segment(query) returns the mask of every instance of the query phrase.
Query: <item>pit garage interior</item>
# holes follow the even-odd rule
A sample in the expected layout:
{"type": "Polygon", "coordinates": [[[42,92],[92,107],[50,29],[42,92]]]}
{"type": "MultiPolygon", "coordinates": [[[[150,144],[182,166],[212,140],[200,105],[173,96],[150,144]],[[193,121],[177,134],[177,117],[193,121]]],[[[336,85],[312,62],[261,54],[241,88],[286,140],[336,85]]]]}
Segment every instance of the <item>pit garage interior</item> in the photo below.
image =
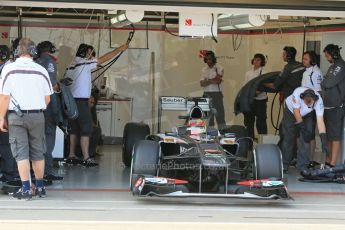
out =
{"type": "MultiPolygon", "coordinates": [[[[199,83],[202,69],[205,65],[200,55],[203,50],[213,50],[216,54],[218,63],[224,67],[223,93],[224,97],[225,119],[228,125],[243,125],[243,115],[234,115],[234,102],[239,89],[245,84],[244,75],[251,67],[251,59],[256,52],[266,54],[265,72],[280,71],[283,67],[282,51],[284,46],[294,46],[297,50],[296,60],[301,61],[303,51],[311,49],[320,55],[320,67],[323,73],[327,72],[329,65],[322,52],[325,45],[333,43],[345,48],[345,1],[308,0],[272,1],[265,0],[229,1],[175,1],[171,0],[161,1],[117,1],[113,0],[67,1],[8,1],[0,0],[0,44],[9,46],[16,37],[28,37],[36,43],[49,40],[57,46],[58,78],[63,79],[66,67],[72,62],[77,48],[81,43],[91,44],[96,49],[96,58],[126,42],[130,32],[135,32],[129,47],[107,71],[97,71],[95,84],[101,91],[102,97],[98,100],[97,113],[102,132],[103,145],[99,146],[96,160],[100,166],[93,168],[85,168],[81,166],[69,166],[63,163],[64,153],[63,133],[58,133],[54,152],[57,173],[65,178],[47,187],[48,198],[26,202],[15,200],[4,194],[0,194],[0,229],[31,229],[45,227],[52,229],[97,229],[132,229],[136,228],[149,229],[163,228],[168,229],[225,229],[230,227],[237,229],[342,229],[345,222],[345,188],[343,184],[333,183],[311,183],[299,181],[300,174],[295,169],[284,175],[288,190],[294,201],[265,201],[226,199],[162,199],[156,198],[140,199],[133,197],[129,190],[130,168],[125,166],[122,159],[122,141],[124,125],[128,122],[142,122],[148,124],[153,134],[158,129],[158,102],[160,96],[200,97],[203,93],[199,83]],[[213,35],[199,36],[180,35],[182,15],[190,15],[206,23],[210,31],[212,26],[217,25],[213,35]],[[221,15],[258,15],[263,25],[246,28],[225,28],[221,15]],[[116,22],[115,18],[127,11],[143,12],[143,18],[131,25],[116,22]]],[[[278,100],[270,93],[267,105],[268,136],[257,135],[257,142],[277,143],[277,133],[275,129],[281,118],[278,100]]],[[[161,130],[170,131],[174,126],[181,125],[180,112],[168,111],[161,118],[161,130]]],[[[316,142],[316,161],[323,162],[325,157],[321,152],[318,136],[316,142]]],[[[344,160],[345,152],[341,152],[340,165],[344,160]]],[[[340,53],[345,56],[343,48],[340,53]]]]}

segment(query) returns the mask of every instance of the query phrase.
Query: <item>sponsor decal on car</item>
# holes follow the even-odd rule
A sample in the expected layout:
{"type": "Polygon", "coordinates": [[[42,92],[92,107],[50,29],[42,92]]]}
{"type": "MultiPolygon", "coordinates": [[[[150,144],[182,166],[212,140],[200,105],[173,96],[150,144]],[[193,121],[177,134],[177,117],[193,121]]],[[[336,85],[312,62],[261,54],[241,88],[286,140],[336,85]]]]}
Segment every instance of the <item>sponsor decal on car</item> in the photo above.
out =
{"type": "Polygon", "coordinates": [[[155,178],[145,178],[146,183],[147,182],[159,184],[167,184],[168,182],[167,178],[157,177],[153,177],[155,178]]]}
{"type": "Polygon", "coordinates": [[[250,180],[238,182],[237,184],[242,185],[254,187],[271,187],[282,186],[284,185],[283,181],[276,181],[270,180],[266,179],[268,180],[250,180]]]}
{"type": "Polygon", "coordinates": [[[145,184],[145,179],[144,181],[143,177],[139,177],[136,182],[134,187],[138,189],[138,191],[140,191],[141,192],[145,184]]]}
{"type": "Polygon", "coordinates": [[[161,97],[162,101],[162,103],[169,103],[178,104],[182,104],[186,103],[186,102],[185,98],[181,97],[161,97]]]}
{"type": "Polygon", "coordinates": [[[176,143],[176,139],[172,137],[166,137],[163,139],[165,143],[176,143]]]}
{"type": "Polygon", "coordinates": [[[174,179],[162,177],[149,177],[151,178],[146,177],[145,180],[146,182],[156,184],[185,184],[189,182],[185,180],[174,179]]]}
{"type": "Polygon", "coordinates": [[[263,187],[270,187],[281,186],[285,184],[281,181],[263,181],[262,184],[263,187]]]}
{"type": "Polygon", "coordinates": [[[236,138],[224,138],[222,139],[221,139],[220,143],[223,144],[232,144],[236,143],[236,138]]]}

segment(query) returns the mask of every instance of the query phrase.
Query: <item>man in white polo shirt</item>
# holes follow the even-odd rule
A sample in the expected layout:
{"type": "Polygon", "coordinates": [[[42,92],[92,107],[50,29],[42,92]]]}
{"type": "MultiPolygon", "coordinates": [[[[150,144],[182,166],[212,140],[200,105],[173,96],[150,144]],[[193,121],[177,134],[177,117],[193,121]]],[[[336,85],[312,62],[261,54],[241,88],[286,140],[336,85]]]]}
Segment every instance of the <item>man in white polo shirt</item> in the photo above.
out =
{"type": "Polygon", "coordinates": [[[225,126],[226,122],[225,121],[225,115],[223,101],[223,96],[221,88],[221,84],[223,80],[224,70],[222,66],[216,64],[217,60],[214,51],[206,51],[204,58],[204,62],[208,65],[202,69],[202,78],[200,81],[200,86],[204,88],[204,92],[203,97],[211,98],[212,102],[212,106],[215,110],[215,114],[211,113],[209,120],[209,126],[214,126],[214,116],[216,118],[218,129],[220,129],[225,126]]]}
{"type": "Polygon", "coordinates": [[[312,111],[315,110],[318,128],[322,145],[322,150],[324,153],[328,153],[328,149],[324,119],[323,120],[324,108],[322,99],[318,91],[304,87],[298,87],[293,92],[285,101],[286,106],[282,122],[282,130],[284,137],[282,143],[282,150],[284,171],[287,172],[291,161],[294,155],[294,143],[298,135],[300,136],[298,143],[297,160],[297,167],[299,171],[306,170],[309,164],[310,141],[313,139],[313,126],[312,111]]]}
{"type": "Polygon", "coordinates": [[[43,183],[44,167],[44,154],[46,150],[45,139],[45,125],[43,111],[47,106],[50,101],[50,96],[53,92],[53,90],[48,73],[43,67],[33,61],[33,57],[37,55],[35,44],[29,39],[24,38],[20,40],[16,53],[18,57],[16,61],[5,66],[1,74],[0,87],[0,131],[7,131],[6,116],[7,109],[9,111],[8,118],[9,141],[11,145],[12,153],[17,162],[18,169],[22,184],[22,188],[12,196],[19,199],[31,199],[32,195],[30,181],[30,162],[31,160],[36,180],[36,194],[40,197],[45,197],[46,193],[43,183]]]}
{"type": "Polygon", "coordinates": [[[92,46],[85,44],[81,44],[78,49],[74,60],[68,68],[65,77],[74,80],[70,86],[71,91],[76,101],[79,114],[78,119],[71,121],[70,142],[70,150],[68,158],[66,161],[67,164],[77,164],[80,162],[76,157],[75,153],[78,135],[80,138],[80,143],[83,156],[83,160],[81,164],[85,167],[94,167],[98,165],[94,160],[90,158],[89,149],[89,140],[93,130],[91,112],[88,103],[91,94],[92,84],[92,70],[96,69],[98,65],[108,61],[121,52],[125,51],[128,47],[127,43],[105,54],[97,59],[92,57],[94,50],[92,46]]]}

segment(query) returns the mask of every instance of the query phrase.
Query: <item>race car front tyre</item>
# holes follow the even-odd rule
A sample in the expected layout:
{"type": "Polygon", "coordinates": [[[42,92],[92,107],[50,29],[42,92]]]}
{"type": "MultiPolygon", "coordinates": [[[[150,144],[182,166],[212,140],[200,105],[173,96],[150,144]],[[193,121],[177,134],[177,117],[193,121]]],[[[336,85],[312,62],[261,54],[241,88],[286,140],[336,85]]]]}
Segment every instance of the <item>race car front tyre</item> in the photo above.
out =
{"type": "Polygon", "coordinates": [[[280,150],[277,145],[273,144],[260,144],[256,146],[256,147],[253,154],[254,156],[254,165],[253,169],[254,173],[254,178],[258,180],[263,179],[276,178],[274,179],[281,180],[283,177],[283,173],[282,156],[280,150]]]}
{"type": "Polygon", "coordinates": [[[150,134],[150,129],[148,125],[147,124],[130,122],[126,124],[124,128],[123,139],[122,157],[124,165],[128,167],[130,167],[132,158],[133,147],[135,143],[141,140],[145,140],[146,136],[150,134]]]}
{"type": "Polygon", "coordinates": [[[142,175],[147,176],[157,176],[160,148],[159,143],[155,141],[146,140],[142,140],[140,141],[139,141],[134,145],[132,162],[131,171],[131,188],[138,178],[138,176],[142,175]]]}

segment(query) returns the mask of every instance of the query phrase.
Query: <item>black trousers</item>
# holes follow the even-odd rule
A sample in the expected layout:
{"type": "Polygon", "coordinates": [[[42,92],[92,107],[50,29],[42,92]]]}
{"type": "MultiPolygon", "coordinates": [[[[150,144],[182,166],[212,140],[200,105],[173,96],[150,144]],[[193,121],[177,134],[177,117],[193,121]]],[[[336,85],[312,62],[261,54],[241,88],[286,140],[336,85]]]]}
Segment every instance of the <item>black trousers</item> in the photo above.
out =
{"type": "Polygon", "coordinates": [[[252,138],[254,138],[254,125],[256,120],[256,128],[258,133],[261,134],[267,134],[267,125],[266,121],[267,117],[267,99],[263,100],[254,100],[252,105],[251,108],[251,112],[248,113],[244,113],[244,124],[246,127],[248,132],[248,136],[252,138]]]}
{"type": "Polygon", "coordinates": [[[53,164],[53,158],[52,153],[55,146],[56,132],[56,123],[53,112],[52,111],[51,104],[49,104],[46,111],[44,111],[45,121],[45,129],[46,143],[45,164],[45,175],[53,175],[55,174],[53,164]]]}
{"type": "MultiPolygon", "coordinates": [[[[300,135],[295,125],[296,121],[294,116],[292,112],[287,108],[285,108],[283,117],[282,122],[282,143],[281,148],[283,161],[284,169],[288,169],[291,162],[294,156],[294,152],[296,148],[296,140],[300,135]]],[[[297,166],[298,170],[306,169],[309,163],[310,142],[305,142],[301,136],[297,143],[297,166]]],[[[313,116],[313,112],[303,117],[303,122],[307,130],[311,132],[316,129],[315,128],[313,116]]]]}
{"type": "Polygon", "coordinates": [[[2,159],[1,160],[0,168],[3,175],[6,181],[12,181],[15,179],[13,178],[19,177],[18,173],[17,166],[16,162],[12,154],[10,144],[0,144],[0,154],[2,159]]]}
{"type": "Polygon", "coordinates": [[[219,129],[223,128],[226,124],[225,119],[225,115],[223,101],[223,96],[222,92],[204,92],[203,97],[206,97],[211,99],[212,101],[212,109],[216,110],[214,111],[216,112],[210,112],[209,122],[209,126],[214,126],[215,122],[214,121],[214,117],[216,118],[218,129],[219,129]]]}

